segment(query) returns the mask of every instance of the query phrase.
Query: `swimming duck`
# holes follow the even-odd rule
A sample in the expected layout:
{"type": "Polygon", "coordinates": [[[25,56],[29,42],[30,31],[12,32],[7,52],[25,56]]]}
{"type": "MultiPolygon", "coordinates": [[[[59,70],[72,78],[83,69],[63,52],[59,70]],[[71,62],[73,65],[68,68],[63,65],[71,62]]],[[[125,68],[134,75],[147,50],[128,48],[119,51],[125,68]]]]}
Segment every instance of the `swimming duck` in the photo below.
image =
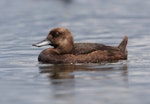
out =
{"type": "Polygon", "coordinates": [[[47,45],[50,45],[54,48],[48,48],[44,50],[39,54],[38,61],[44,63],[83,63],[99,63],[113,61],[119,60],[123,60],[127,59],[127,52],[126,45],[127,47],[128,37],[126,36],[124,37],[121,43],[117,46],[108,46],[103,44],[97,43],[74,43],[73,39],[72,34],[68,29],[64,28],[55,28],[51,30],[46,38],[42,41],[32,45],[38,47],[39,47],[47,45]]]}

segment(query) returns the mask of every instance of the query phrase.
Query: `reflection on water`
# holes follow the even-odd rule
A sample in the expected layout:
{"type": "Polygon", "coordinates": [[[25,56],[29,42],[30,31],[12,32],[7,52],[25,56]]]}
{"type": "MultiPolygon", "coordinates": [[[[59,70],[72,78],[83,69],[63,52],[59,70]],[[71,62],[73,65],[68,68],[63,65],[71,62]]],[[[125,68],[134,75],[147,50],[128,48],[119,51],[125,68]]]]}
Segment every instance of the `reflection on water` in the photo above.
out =
{"type": "Polygon", "coordinates": [[[105,65],[97,64],[67,64],[51,65],[53,64],[46,65],[43,64],[39,65],[39,69],[41,74],[45,74],[48,76],[51,87],[53,98],[56,102],[57,104],[59,101],[63,101],[61,103],[66,104],[64,103],[72,104],[76,104],[76,102],[80,102],[82,99],[82,103],[84,103],[86,104],[92,100],[89,99],[92,99],[96,97],[97,101],[95,102],[99,101],[103,103],[105,103],[105,100],[107,100],[108,98],[102,95],[108,92],[110,97],[114,98],[116,98],[112,96],[113,92],[109,90],[112,89],[117,93],[122,92],[122,87],[124,88],[128,88],[128,68],[127,63],[124,62],[123,64],[121,63],[117,63],[105,65]],[[104,100],[101,99],[106,99],[104,100]]]}
{"type": "MultiPolygon", "coordinates": [[[[106,67],[106,65],[92,64],[77,64],[79,65],[71,64],[53,64],[55,65],[49,64],[47,64],[43,65],[45,64],[41,65],[43,64],[39,65],[40,73],[48,73],[50,78],[53,79],[62,79],[71,78],[75,78],[76,74],[74,74],[72,73],[79,72],[88,72],[86,71],[90,72],[95,73],[103,71],[113,71],[111,72],[118,70],[123,72],[120,74],[126,76],[127,72],[127,65],[125,64],[118,64],[120,65],[116,64],[117,65],[113,64],[115,65],[111,64],[109,66],[109,63],[106,67]]],[[[95,77],[94,75],[93,77],[95,77]]]]}
{"type": "Polygon", "coordinates": [[[57,64],[54,65],[39,66],[39,68],[41,73],[48,73],[50,78],[55,79],[61,79],[70,78],[74,78],[74,76],[69,74],[75,70],[75,65],[69,64],[68,65],[62,64],[58,65],[60,64],[57,65],[57,64]]]}

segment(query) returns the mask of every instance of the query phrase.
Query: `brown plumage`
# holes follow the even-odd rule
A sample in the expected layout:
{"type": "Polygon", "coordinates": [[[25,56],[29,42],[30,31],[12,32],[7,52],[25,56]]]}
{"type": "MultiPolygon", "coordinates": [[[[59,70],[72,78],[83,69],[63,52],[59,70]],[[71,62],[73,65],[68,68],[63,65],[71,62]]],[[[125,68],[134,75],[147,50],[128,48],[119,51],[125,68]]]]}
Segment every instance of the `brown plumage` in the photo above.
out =
{"type": "Polygon", "coordinates": [[[43,50],[40,54],[38,58],[38,61],[45,63],[97,63],[113,61],[119,60],[123,60],[127,59],[127,51],[126,46],[128,41],[128,37],[126,35],[124,38],[121,43],[117,46],[107,46],[103,44],[95,43],[75,43],[73,42],[73,38],[71,33],[68,29],[62,28],[53,28],[49,33],[46,39],[41,42],[32,45],[34,46],[41,47],[39,46],[50,45],[54,47],[55,48],[50,48],[43,50]]]}

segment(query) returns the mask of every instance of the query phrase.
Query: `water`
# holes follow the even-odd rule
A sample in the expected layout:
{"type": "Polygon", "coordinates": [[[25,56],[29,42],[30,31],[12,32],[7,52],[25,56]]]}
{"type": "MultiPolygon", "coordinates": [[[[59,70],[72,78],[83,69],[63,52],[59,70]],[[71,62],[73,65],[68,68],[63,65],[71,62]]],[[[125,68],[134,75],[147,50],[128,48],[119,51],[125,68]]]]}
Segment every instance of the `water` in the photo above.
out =
{"type": "Polygon", "coordinates": [[[145,1],[137,0],[124,0],[126,1],[114,0],[110,1],[104,0],[31,0],[1,0],[0,5],[0,55],[0,102],[3,104],[101,104],[149,104],[150,102],[149,98],[150,94],[149,87],[150,89],[150,63],[150,34],[150,1],[146,0],[145,1]],[[128,53],[129,53],[127,61],[122,61],[114,63],[102,64],[83,64],[51,65],[53,64],[45,65],[38,64],[37,59],[39,52],[48,47],[37,48],[30,45],[44,39],[49,31],[52,27],[65,27],[71,30],[74,36],[74,40],[77,42],[94,42],[103,43],[109,45],[117,45],[125,35],[129,35],[128,53]]]}

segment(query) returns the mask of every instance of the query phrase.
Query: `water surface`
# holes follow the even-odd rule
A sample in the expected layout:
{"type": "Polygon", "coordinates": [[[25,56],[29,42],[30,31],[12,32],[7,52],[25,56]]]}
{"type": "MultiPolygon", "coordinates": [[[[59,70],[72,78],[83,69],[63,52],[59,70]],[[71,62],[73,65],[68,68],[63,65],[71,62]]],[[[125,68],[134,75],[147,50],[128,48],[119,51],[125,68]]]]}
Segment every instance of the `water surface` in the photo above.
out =
{"type": "Polygon", "coordinates": [[[0,91],[0,102],[3,104],[101,104],[149,104],[150,102],[149,98],[150,94],[149,88],[150,88],[150,47],[150,6],[150,1],[146,0],[145,1],[137,0],[128,0],[124,1],[116,0],[109,1],[103,0],[45,0],[1,0],[0,7],[1,16],[0,17],[0,91]],[[75,42],[95,42],[110,45],[118,45],[124,36],[125,35],[129,35],[128,53],[129,53],[127,61],[121,61],[113,63],[103,64],[63,64],[59,65],[49,64],[38,64],[37,58],[39,53],[44,49],[49,47],[38,48],[31,45],[45,38],[49,31],[52,27],[65,27],[70,29],[73,34],[75,42]]]}

